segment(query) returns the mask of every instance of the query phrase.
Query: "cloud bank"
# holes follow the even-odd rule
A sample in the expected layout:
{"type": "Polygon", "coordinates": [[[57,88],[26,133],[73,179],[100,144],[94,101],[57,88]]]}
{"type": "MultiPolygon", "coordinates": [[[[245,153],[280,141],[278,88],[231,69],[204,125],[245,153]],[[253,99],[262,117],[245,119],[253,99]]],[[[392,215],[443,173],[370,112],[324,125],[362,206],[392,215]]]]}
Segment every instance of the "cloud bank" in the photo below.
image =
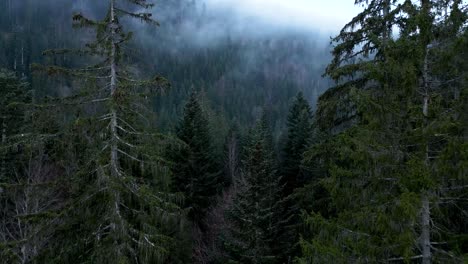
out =
{"type": "Polygon", "coordinates": [[[205,7],[208,12],[223,12],[226,14],[231,13],[247,23],[258,24],[256,23],[268,24],[275,27],[280,28],[296,30],[312,31],[324,33],[336,33],[346,23],[360,11],[361,8],[354,6],[354,0],[204,0],[205,7]]]}

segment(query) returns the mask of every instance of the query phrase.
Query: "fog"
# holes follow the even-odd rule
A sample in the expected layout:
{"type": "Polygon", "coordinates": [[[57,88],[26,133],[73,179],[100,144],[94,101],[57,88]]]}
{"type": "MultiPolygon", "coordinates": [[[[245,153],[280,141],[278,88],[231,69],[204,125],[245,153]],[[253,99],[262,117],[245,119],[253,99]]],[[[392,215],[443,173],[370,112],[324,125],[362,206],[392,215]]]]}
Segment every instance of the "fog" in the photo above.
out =
{"type": "MultiPolygon", "coordinates": [[[[194,46],[215,46],[227,37],[236,39],[255,38],[269,38],[281,35],[293,33],[311,37],[324,43],[328,43],[329,37],[336,35],[343,25],[359,12],[360,8],[355,6],[353,0],[249,0],[183,0],[175,2],[170,0],[155,0],[156,7],[153,11],[154,18],[161,22],[161,30],[171,30],[173,35],[178,42],[189,42],[194,46]]],[[[77,0],[73,2],[75,11],[80,11],[94,17],[103,14],[102,10],[106,5],[105,1],[77,0]]]]}
{"type": "Polygon", "coordinates": [[[335,33],[348,21],[359,12],[359,7],[355,6],[353,0],[290,0],[286,1],[282,0],[204,0],[207,10],[211,12],[218,12],[225,13],[230,12],[243,21],[247,23],[260,24],[273,26],[278,28],[308,31],[318,31],[324,34],[331,33],[335,33]]]}
{"type": "MultiPolygon", "coordinates": [[[[279,35],[287,35],[294,34],[312,38],[324,44],[328,44],[330,36],[336,35],[342,27],[346,23],[359,12],[360,8],[355,6],[353,0],[331,0],[325,1],[311,0],[198,0],[193,2],[187,1],[181,1],[188,7],[185,14],[191,16],[181,18],[181,23],[177,25],[177,28],[173,28],[173,33],[182,41],[189,42],[194,46],[214,46],[227,37],[236,39],[257,38],[273,38],[279,35]]],[[[173,26],[173,23],[166,23],[167,18],[173,17],[172,11],[165,8],[169,4],[164,1],[159,1],[159,8],[154,9],[154,17],[162,22],[162,28],[173,26]]]]}
{"type": "MultiPolygon", "coordinates": [[[[287,113],[288,101],[300,89],[313,105],[318,96],[330,86],[330,80],[321,76],[330,60],[330,36],[336,35],[342,26],[359,12],[351,0],[330,0],[326,1],[308,0],[154,0],[153,18],[160,22],[160,27],[145,26],[139,20],[127,19],[123,22],[125,29],[135,33],[132,42],[125,47],[133,71],[142,77],[158,73],[170,79],[173,88],[158,105],[158,111],[169,111],[166,119],[169,124],[176,116],[192,87],[205,90],[212,101],[221,109],[229,109],[231,117],[250,119],[252,109],[259,109],[267,103],[275,106],[278,117],[283,117],[287,113]],[[232,98],[240,102],[246,102],[247,106],[235,111],[239,105],[232,98]]],[[[30,46],[30,61],[42,63],[47,59],[40,55],[43,50],[56,48],[81,47],[94,36],[86,29],[72,30],[72,13],[79,12],[93,19],[101,19],[106,15],[107,1],[83,0],[29,0],[25,1],[12,1],[0,33],[20,29],[18,39],[30,46]],[[28,44],[33,38],[35,43],[28,44]]],[[[15,61],[20,59],[18,52],[0,56],[0,64],[11,68],[15,61]]],[[[53,94],[56,89],[52,86],[44,94],[53,94]]],[[[11,45],[17,45],[17,41],[11,41],[11,45]]],[[[124,7],[136,8],[133,4],[124,7]]],[[[125,1],[117,1],[121,6],[125,1]]]]}

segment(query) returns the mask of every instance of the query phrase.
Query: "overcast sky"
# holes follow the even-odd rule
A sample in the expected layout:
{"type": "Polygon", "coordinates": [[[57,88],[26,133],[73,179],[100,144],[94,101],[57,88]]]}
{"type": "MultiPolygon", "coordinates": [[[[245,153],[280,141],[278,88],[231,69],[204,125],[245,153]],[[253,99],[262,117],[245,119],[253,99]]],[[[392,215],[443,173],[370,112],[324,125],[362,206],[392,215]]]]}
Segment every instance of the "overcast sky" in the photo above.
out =
{"type": "Polygon", "coordinates": [[[347,22],[360,11],[359,7],[354,6],[354,0],[205,0],[207,10],[216,11],[230,11],[236,13],[240,18],[249,19],[257,19],[263,23],[267,23],[276,26],[284,26],[299,29],[311,30],[325,32],[337,32],[347,22]]]}

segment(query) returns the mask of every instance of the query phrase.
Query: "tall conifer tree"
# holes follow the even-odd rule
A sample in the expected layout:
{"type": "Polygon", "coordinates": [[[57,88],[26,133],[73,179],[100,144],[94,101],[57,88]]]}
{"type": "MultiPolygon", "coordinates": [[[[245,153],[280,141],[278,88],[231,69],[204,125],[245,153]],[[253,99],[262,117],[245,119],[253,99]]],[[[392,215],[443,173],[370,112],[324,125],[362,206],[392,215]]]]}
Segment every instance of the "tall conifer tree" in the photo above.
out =
{"type": "Polygon", "coordinates": [[[302,157],[310,142],[312,135],[312,113],[309,104],[300,91],[296,97],[294,102],[290,109],[287,121],[287,129],[288,127],[287,137],[283,154],[283,160],[281,170],[282,182],[285,186],[284,190],[287,195],[292,193],[294,189],[302,186],[305,182],[305,175],[301,174],[300,166],[302,161],[302,157]]]}
{"type": "Polygon", "coordinates": [[[221,175],[221,170],[214,157],[212,141],[208,120],[204,113],[198,100],[197,93],[193,92],[185,106],[183,116],[176,130],[176,134],[183,144],[181,145],[172,146],[168,154],[170,159],[173,163],[172,170],[173,175],[172,188],[174,191],[181,192],[185,195],[185,204],[190,210],[189,215],[195,223],[200,224],[204,217],[207,209],[210,206],[215,194],[218,192],[222,180],[221,175]]]}
{"type": "Polygon", "coordinates": [[[299,249],[297,244],[300,219],[300,199],[295,190],[304,186],[308,179],[308,174],[301,167],[304,152],[307,150],[313,135],[312,124],[312,113],[309,104],[300,91],[296,97],[290,109],[287,121],[287,133],[280,170],[281,172],[281,183],[283,190],[282,194],[284,205],[282,214],[284,223],[278,233],[278,237],[282,242],[281,250],[277,254],[285,257],[284,261],[290,261],[292,256],[297,254],[299,249]]]}
{"type": "MultiPolygon", "coordinates": [[[[435,76],[434,70],[447,62],[456,63],[455,57],[438,58],[444,45],[451,46],[460,41],[464,42],[467,28],[454,21],[466,20],[466,16],[460,15],[457,1],[442,3],[451,12],[451,16],[442,16],[437,1],[424,1],[414,3],[409,0],[396,8],[408,13],[401,17],[400,29],[402,33],[397,39],[390,39],[378,49],[384,59],[365,69],[365,75],[375,89],[359,90],[349,85],[350,95],[357,107],[360,123],[335,136],[329,136],[319,148],[323,150],[320,163],[326,165],[327,175],[320,183],[330,194],[328,206],[334,209],[327,217],[314,210],[305,219],[311,231],[310,237],[301,241],[303,250],[302,263],[336,262],[340,263],[420,261],[424,263],[442,262],[447,263],[460,263],[466,251],[460,249],[459,237],[466,237],[466,229],[457,226],[455,231],[448,221],[438,221],[448,217],[444,215],[446,203],[458,204],[457,214],[466,214],[466,205],[459,193],[453,197],[447,193],[464,189],[467,175],[463,168],[464,162],[448,153],[460,153],[466,151],[466,145],[462,144],[457,148],[452,147],[453,142],[459,142],[463,133],[459,129],[466,126],[462,110],[466,95],[444,90],[453,79],[446,76],[435,76]],[[451,40],[437,38],[438,27],[446,28],[456,25],[457,29],[452,31],[451,40]],[[441,167],[451,170],[451,175],[441,174],[441,167]],[[448,166],[446,154],[452,161],[448,166]]],[[[464,91],[466,82],[456,78],[455,90],[464,91]]],[[[356,68],[350,72],[360,74],[356,68]]],[[[341,74],[339,69],[334,69],[337,74],[341,74]]]]}
{"type": "Polygon", "coordinates": [[[163,88],[164,80],[158,76],[148,80],[139,80],[132,77],[124,55],[133,33],[124,31],[122,21],[124,17],[135,18],[144,23],[157,24],[151,17],[150,10],[154,5],[146,0],[108,0],[107,13],[101,20],[88,19],[84,14],[78,13],[73,16],[74,26],[96,32],[95,39],[80,50],[52,50],[44,53],[51,56],[64,55],[91,55],[90,61],[96,63],[82,68],[65,68],[60,66],[38,67],[50,74],[64,74],[70,77],[77,77],[81,87],[76,95],[58,100],[56,106],[65,105],[72,106],[73,122],[64,134],[63,142],[68,145],[68,157],[76,157],[74,161],[63,161],[77,166],[67,166],[73,169],[70,187],[71,196],[64,210],[59,216],[61,225],[56,232],[54,242],[50,244],[49,250],[41,255],[49,262],[100,263],[155,263],[162,262],[170,256],[169,252],[176,242],[171,236],[175,234],[172,222],[178,222],[178,209],[164,184],[166,170],[161,162],[158,149],[148,150],[147,145],[158,146],[160,139],[148,125],[144,106],[150,96],[163,88]]]}
{"type": "Polygon", "coordinates": [[[238,183],[239,189],[234,199],[232,206],[228,212],[228,218],[233,222],[226,234],[225,246],[229,256],[229,260],[235,263],[278,263],[279,259],[275,254],[275,249],[279,243],[276,240],[281,224],[281,192],[280,179],[276,171],[274,153],[272,145],[272,138],[266,115],[263,116],[251,133],[245,151],[245,156],[243,162],[243,175],[238,183]]]}

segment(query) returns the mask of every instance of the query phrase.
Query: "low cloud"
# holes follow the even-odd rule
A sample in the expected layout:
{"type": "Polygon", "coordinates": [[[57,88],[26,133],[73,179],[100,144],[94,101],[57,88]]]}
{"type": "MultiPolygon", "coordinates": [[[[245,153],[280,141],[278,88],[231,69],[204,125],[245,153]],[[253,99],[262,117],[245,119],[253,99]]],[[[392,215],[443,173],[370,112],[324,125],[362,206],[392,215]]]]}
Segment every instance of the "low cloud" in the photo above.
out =
{"type": "Polygon", "coordinates": [[[354,1],[350,0],[329,0],[325,1],[321,0],[255,0],[203,0],[208,13],[230,13],[247,24],[266,24],[281,29],[298,30],[320,32],[324,34],[331,33],[336,33],[346,23],[359,12],[360,9],[354,5],[354,1]]]}

